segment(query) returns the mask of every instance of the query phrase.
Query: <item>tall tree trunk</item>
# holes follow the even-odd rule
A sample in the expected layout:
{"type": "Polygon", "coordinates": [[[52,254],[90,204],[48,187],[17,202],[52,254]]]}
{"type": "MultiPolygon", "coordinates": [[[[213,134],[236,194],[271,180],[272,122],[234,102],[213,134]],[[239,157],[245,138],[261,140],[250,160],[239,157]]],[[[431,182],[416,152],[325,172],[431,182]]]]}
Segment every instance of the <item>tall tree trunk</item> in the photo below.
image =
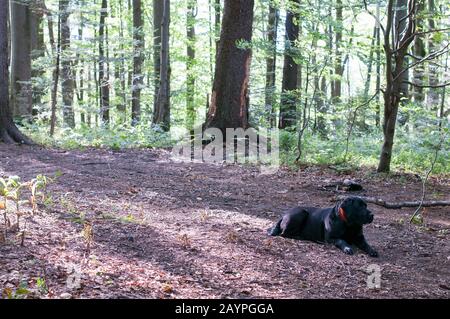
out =
{"type": "MultiPolygon", "coordinates": [[[[376,7],[376,15],[377,19],[376,24],[376,91],[380,93],[381,85],[381,40],[380,25],[379,21],[380,17],[380,0],[378,0],[376,7]]],[[[381,112],[380,101],[380,94],[378,94],[376,106],[375,117],[376,127],[380,127],[381,112]]]]}
{"type": "Polygon", "coordinates": [[[402,91],[404,88],[404,76],[407,72],[407,68],[406,55],[413,40],[416,28],[415,20],[416,18],[415,12],[417,3],[416,0],[411,0],[409,8],[404,8],[397,10],[397,14],[402,14],[402,10],[408,9],[411,14],[394,19],[394,12],[393,8],[395,0],[388,0],[387,14],[387,18],[384,37],[384,45],[386,60],[386,87],[384,93],[384,108],[383,131],[384,139],[378,167],[378,172],[389,172],[390,168],[398,110],[402,96],[402,91]],[[391,42],[391,32],[395,41],[391,42]],[[404,28],[397,27],[404,23],[404,28]],[[395,23],[396,21],[401,23],[395,23]]]}
{"type": "Polygon", "coordinates": [[[169,48],[169,37],[170,15],[170,0],[164,0],[164,4],[163,17],[161,27],[161,47],[160,60],[161,64],[159,89],[156,101],[156,106],[152,123],[160,125],[163,130],[168,131],[170,130],[170,71],[169,48]]]}
{"type": "Polygon", "coordinates": [[[29,5],[20,1],[11,0],[11,61],[11,105],[14,116],[24,118],[31,119],[32,113],[32,99],[31,76],[31,11],[29,5]]]}
{"type": "Polygon", "coordinates": [[[342,78],[344,70],[343,61],[343,53],[341,48],[341,44],[343,37],[343,5],[342,0],[336,0],[336,4],[335,8],[336,12],[335,37],[335,78],[333,86],[332,99],[333,103],[339,103],[341,99],[342,89],[342,78]]]}
{"type": "MultiPolygon", "coordinates": [[[[42,11],[37,2],[33,2],[30,6],[31,11],[30,22],[30,27],[31,31],[30,35],[31,39],[31,55],[32,61],[45,56],[45,49],[43,23],[43,15],[42,11]]],[[[41,103],[41,99],[43,95],[43,89],[40,85],[36,85],[32,87],[32,105],[35,106],[39,105],[41,103]]],[[[43,76],[44,72],[42,68],[32,68],[31,75],[32,78],[39,78],[43,76]]],[[[37,109],[34,107],[32,111],[32,115],[37,115],[37,109]]]]}
{"type": "Polygon", "coordinates": [[[187,119],[187,127],[189,130],[193,130],[195,122],[196,115],[195,104],[195,84],[196,80],[195,73],[193,69],[195,64],[195,45],[196,41],[195,28],[195,19],[197,8],[197,0],[188,0],[187,7],[186,25],[187,43],[187,53],[186,68],[187,72],[186,89],[186,97],[187,119]]]}
{"type": "MultiPolygon", "coordinates": [[[[293,58],[296,53],[295,46],[295,42],[298,38],[299,32],[297,6],[288,10],[286,17],[286,32],[285,49],[282,84],[282,93],[280,106],[279,127],[280,129],[284,129],[288,127],[295,126],[296,122],[296,97],[295,90],[297,89],[298,77],[298,67],[293,58]],[[297,21],[294,23],[295,17],[297,21]]],[[[299,5],[299,0],[292,1],[292,5],[299,5]]]]}
{"type": "Polygon", "coordinates": [[[372,77],[372,73],[374,58],[374,53],[377,49],[376,45],[377,30],[377,26],[375,25],[373,32],[373,33],[369,55],[367,63],[367,76],[364,88],[364,100],[367,100],[369,95],[370,88],[372,77]]]}
{"type": "MultiPolygon", "coordinates": [[[[125,120],[127,107],[126,78],[125,63],[125,49],[123,41],[120,44],[120,60],[118,64],[118,74],[117,78],[119,79],[119,85],[117,85],[117,90],[121,99],[121,103],[118,103],[117,109],[119,113],[119,117],[122,124],[125,120]]],[[[122,0],[119,3],[119,17],[120,21],[119,32],[120,38],[124,37],[124,19],[123,13],[124,13],[122,0]]]]}
{"type": "Polygon", "coordinates": [[[75,117],[73,108],[74,88],[74,80],[71,66],[70,45],[70,33],[71,35],[69,20],[69,0],[59,0],[59,7],[61,18],[61,85],[63,104],[63,120],[65,125],[71,128],[75,128],[75,117]]]}
{"type": "MultiPolygon", "coordinates": [[[[85,67],[84,62],[84,57],[83,59],[78,51],[76,59],[76,65],[80,65],[79,70],[78,78],[79,78],[78,92],[77,96],[78,104],[81,109],[80,114],[80,120],[82,124],[86,124],[86,115],[84,97],[84,78],[85,74],[84,67],[85,67]]],[[[78,0],[78,6],[80,23],[79,24],[78,33],[79,41],[83,41],[83,30],[85,21],[83,14],[83,8],[85,4],[84,0],[78,0]]]]}
{"type": "Polygon", "coordinates": [[[225,3],[220,40],[215,71],[215,75],[210,107],[204,128],[212,127],[220,129],[225,133],[227,128],[243,128],[245,129],[249,127],[248,116],[248,95],[249,73],[251,61],[251,50],[238,48],[237,41],[242,40],[250,42],[252,38],[253,12],[254,0],[225,0],[225,3]]]}
{"type": "Polygon", "coordinates": [[[107,0],[102,0],[101,11],[100,15],[99,36],[99,73],[100,95],[100,110],[103,123],[108,126],[110,121],[109,106],[110,108],[109,76],[106,65],[107,63],[105,53],[105,24],[107,16],[108,5],[107,0]]]}
{"type": "MultiPolygon", "coordinates": [[[[394,34],[393,35],[394,44],[399,43],[407,27],[407,20],[406,18],[408,14],[408,0],[396,0],[396,8],[394,11],[394,25],[395,29],[393,29],[394,34]]],[[[400,92],[402,96],[402,100],[405,101],[409,100],[409,87],[407,83],[406,83],[409,79],[409,71],[402,73],[402,78],[400,86],[400,92]]],[[[405,56],[404,64],[407,64],[408,61],[405,56]]]]}
{"type": "MultiPolygon", "coordinates": [[[[417,58],[421,59],[426,55],[424,37],[423,35],[419,35],[415,37],[413,49],[413,55],[417,58]]],[[[424,74],[425,76],[424,64],[418,64],[413,70],[413,82],[419,85],[424,85],[424,74]]],[[[417,5],[418,9],[418,18],[416,22],[418,26],[422,26],[424,22],[423,18],[421,16],[425,14],[425,5],[424,0],[420,0],[417,5]]],[[[414,101],[420,103],[424,102],[424,91],[423,87],[417,86],[419,87],[413,87],[413,93],[414,101]]]]}
{"type": "Polygon", "coordinates": [[[266,72],[265,95],[265,103],[266,111],[268,115],[267,119],[270,127],[274,127],[276,124],[276,116],[274,112],[275,97],[276,83],[276,53],[277,33],[279,17],[279,10],[270,3],[269,4],[269,10],[267,32],[267,40],[269,44],[270,48],[267,54],[266,63],[266,72]]]}
{"type": "Polygon", "coordinates": [[[22,134],[15,125],[13,121],[9,104],[9,67],[8,44],[8,14],[9,8],[8,1],[0,1],[0,140],[6,143],[11,143],[32,144],[32,141],[22,134]]]}
{"type": "Polygon", "coordinates": [[[220,42],[221,28],[221,4],[220,0],[214,0],[215,2],[214,8],[215,12],[215,28],[216,48],[216,61],[218,55],[220,42]]]}
{"type": "Polygon", "coordinates": [[[133,74],[132,97],[132,126],[136,125],[140,122],[141,116],[141,89],[143,85],[143,77],[142,70],[144,45],[143,23],[142,16],[142,8],[141,0],[133,0],[133,41],[134,45],[133,74]]]}
{"type": "MultiPolygon", "coordinates": [[[[429,63],[428,70],[429,85],[434,86],[438,85],[439,81],[439,77],[438,68],[435,63],[429,63]]],[[[435,17],[436,11],[436,7],[435,0],[428,0],[428,9],[430,16],[428,20],[429,29],[432,30],[436,29],[436,21],[437,17],[435,17]]],[[[437,106],[439,102],[440,96],[439,89],[435,88],[430,88],[428,92],[427,102],[432,108],[437,106]]],[[[436,52],[439,46],[434,39],[432,34],[430,34],[428,40],[429,52],[436,52]]]]}
{"type": "Polygon", "coordinates": [[[161,66],[161,28],[164,11],[164,0],[153,0],[153,53],[154,75],[154,110],[156,110],[157,104],[157,98],[159,91],[160,80],[161,66]]]}

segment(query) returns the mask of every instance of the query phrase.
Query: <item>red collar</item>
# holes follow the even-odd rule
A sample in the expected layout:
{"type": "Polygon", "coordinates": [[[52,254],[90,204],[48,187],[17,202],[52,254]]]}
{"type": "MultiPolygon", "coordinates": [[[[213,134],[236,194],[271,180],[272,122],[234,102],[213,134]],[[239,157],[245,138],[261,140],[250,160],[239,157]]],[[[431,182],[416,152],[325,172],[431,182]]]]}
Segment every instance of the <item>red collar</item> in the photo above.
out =
{"type": "Polygon", "coordinates": [[[341,220],[347,223],[348,222],[347,217],[343,208],[341,206],[338,211],[338,215],[341,220]]]}

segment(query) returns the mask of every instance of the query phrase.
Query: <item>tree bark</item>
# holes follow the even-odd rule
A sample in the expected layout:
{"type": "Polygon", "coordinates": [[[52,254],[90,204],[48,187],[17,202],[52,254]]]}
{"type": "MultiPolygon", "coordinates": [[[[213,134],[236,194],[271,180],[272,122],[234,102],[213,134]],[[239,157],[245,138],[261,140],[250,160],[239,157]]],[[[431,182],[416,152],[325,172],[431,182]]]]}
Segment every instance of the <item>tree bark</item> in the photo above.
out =
{"type": "MultiPolygon", "coordinates": [[[[45,56],[44,30],[43,29],[43,13],[38,1],[33,1],[30,6],[31,12],[30,21],[31,53],[31,57],[32,61],[45,56]]],[[[32,88],[32,116],[37,115],[37,111],[36,106],[41,103],[41,99],[43,95],[43,88],[39,85],[34,84],[32,88]]],[[[32,68],[31,73],[32,80],[34,78],[41,78],[44,74],[44,70],[41,68],[32,68]]]]}
{"type": "Polygon", "coordinates": [[[342,89],[342,78],[344,70],[342,60],[343,52],[342,54],[341,44],[343,36],[343,5],[342,0],[336,0],[336,4],[335,8],[336,12],[335,38],[335,79],[333,85],[332,99],[333,103],[339,103],[341,99],[342,89]]]}
{"type": "Polygon", "coordinates": [[[384,93],[384,108],[383,131],[384,139],[378,167],[378,172],[389,172],[390,168],[398,111],[400,102],[404,95],[404,75],[407,74],[406,63],[405,57],[411,44],[414,39],[416,25],[414,22],[416,9],[416,0],[410,0],[410,8],[405,8],[401,10],[396,10],[397,14],[404,14],[400,11],[411,12],[408,16],[406,14],[394,19],[394,12],[393,8],[395,0],[388,0],[387,19],[384,37],[384,45],[386,61],[386,87],[384,93]],[[391,32],[393,35],[393,43],[391,43],[391,32]],[[401,27],[403,23],[405,27],[401,27]]]}
{"type": "Polygon", "coordinates": [[[32,98],[31,75],[31,11],[29,5],[20,1],[15,1],[11,0],[11,59],[11,104],[13,115],[16,117],[31,119],[32,113],[32,98]]]}
{"type": "Polygon", "coordinates": [[[0,140],[7,143],[34,144],[31,140],[21,133],[12,120],[12,116],[9,104],[9,68],[8,45],[8,28],[7,24],[8,20],[8,14],[9,8],[8,1],[0,1],[0,140]]]}
{"type": "MultiPolygon", "coordinates": [[[[424,37],[423,35],[419,35],[415,37],[413,49],[413,55],[418,58],[422,58],[426,55],[424,37]]],[[[413,70],[413,83],[420,85],[424,85],[424,74],[425,76],[424,64],[418,64],[413,70]]],[[[420,103],[424,102],[424,88],[419,86],[417,87],[413,87],[413,93],[414,101],[420,103]]],[[[422,27],[424,21],[421,17],[425,12],[425,5],[423,0],[418,2],[418,17],[416,22],[419,27],[422,27]]]]}
{"type": "Polygon", "coordinates": [[[196,78],[194,70],[195,62],[195,44],[196,40],[195,29],[195,19],[197,8],[197,0],[188,0],[187,7],[186,25],[187,43],[187,52],[186,69],[187,73],[186,86],[186,100],[187,122],[187,127],[189,130],[193,130],[195,122],[196,115],[195,104],[195,88],[196,78]]]}
{"type": "MultiPolygon", "coordinates": [[[[430,16],[428,20],[429,29],[432,30],[436,29],[436,21],[437,17],[435,17],[436,11],[436,7],[435,0],[428,0],[428,11],[430,16]]],[[[428,67],[429,81],[429,86],[434,86],[438,85],[439,81],[439,77],[438,68],[434,63],[430,63],[428,67]]],[[[433,107],[438,105],[440,97],[439,89],[435,88],[430,88],[428,92],[427,104],[433,107]]],[[[429,52],[434,52],[438,49],[439,45],[438,45],[433,38],[433,34],[429,34],[428,43],[429,52]]]]}
{"type": "Polygon", "coordinates": [[[161,66],[161,28],[164,11],[164,0],[153,0],[153,53],[154,75],[154,111],[157,107],[157,98],[159,91],[160,80],[161,66]]]}
{"type": "Polygon", "coordinates": [[[274,112],[275,97],[276,83],[276,56],[277,34],[278,25],[279,17],[279,10],[270,3],[269,6],[269,10],[267,32],[267,40],[269,44],[270,48],[267,54],[266,63],[265,105],[267,114],[267,120],[271,128],[276,125],[276,115],[274,112]]]}
{"type": "Polygon", "coordinates": [[[132,97],[132,124],[133,126],[137,125],[140,121],[141,117],[141,89],[143,85],[143,76],[142,72],[143,56],[144,56],[143,52],[145,48],[143,30],[142,9],[142,5],[141,0],[133,0],[133,41],[134,45],[133,74],[132,97]]]}
{"type": "Polygon", "coordinates": [[[249,127],[248,116],[248,95],[249,73],[251,58],[251,50],[247,49],[237,48],[238,41],[242,40],[250,42],[252,38],[253,12],[254,0],[226,0],[225,2],[220,41],[217,58],[213,88],[210,107],[204,128],[214,127],[220,129],[225,134],[227,128],[243,128],[245,129],[249,127]]]}
{"type": "Polygon", "coordinates": [[[100,17],[99,34],[99,74],[100,96],[100,111],[103,123],[107,126],[109,125],[110,119],[109,109],[110,105],[109,77],[106,64],[107,64],[105,53],[105,24],[107,16],[108,5],[107,0],[102,0],[100,17]]]}
{"type": "Polygon", "coordinates": [[[75,128],[75,116],[73,108],[74,88],[74,79],[71,66],[70,45],[70,36],[71,34],[69,20],[69,0],[59,0],[59,7],[61,19],[61,70],[61,85],[63,105],[63,120],[65,125],[71,128],[75,128]]]}
{"type": "Polygon", "coordinates": [[[159,89],[156,101],[156,107],[154,112],[153,123],[158,125],[165,131],[170,131],[170,72],[169,49],[169,37],[170,15],[170,0],[164,0],[164,7],[161,28],[161,45],[160,60],[161,64],[160,75],[159,89]]]}
{"type": "MultiPolygon", "coordinates": [[[[299,32],[297,7],[293,7],[287,12],[286,19],[286,32],[285,49],[282,84],[282,93],[280,105],[279,128],[282,129],[289,127],[295,126],[296,122],[296,97],[295,90],[297,89],[298,77],[298,64],[293,60],[296,52],[295,47],[295,42],[298,38],[299,32]],[[295,18],[297,21],[293,22],[295,18]]],[[[299,0],[292,1],[292,5],[299,5],[299,0]]]]}
{"type": "MultiPolygon", "coordinates": [[[[380,17],[380,0],[378,0],[376,7],[376,19],[377,17],[376,26],[376,92],[380,92],[381,86],[381,40],[380,25],[379,21],[380,17]]],[[[376,105],[375,116],[376,127],[380,127],[381,112],[380,101],[380,94],[379,94],[376,101],[377,101],[376,105]]]]}

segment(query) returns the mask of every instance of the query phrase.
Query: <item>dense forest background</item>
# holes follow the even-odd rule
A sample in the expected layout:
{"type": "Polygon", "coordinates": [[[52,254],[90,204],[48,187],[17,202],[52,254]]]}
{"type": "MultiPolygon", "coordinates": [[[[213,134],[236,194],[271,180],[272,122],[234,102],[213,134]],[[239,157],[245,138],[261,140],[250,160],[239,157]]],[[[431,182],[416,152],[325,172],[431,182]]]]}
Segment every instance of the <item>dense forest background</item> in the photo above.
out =
{"type": "Polygon", "coordinates": [[[301,163],[344,165],[376,165],[379,171],[388,171],[392,168],[423,172],[433,166],[435,172],[449,172],[449,103],[446,97],[449,83],[449,2],[440,0],[397,0],[345,1],[261,0],[251,1],[187,0],[183,1],[151,0],[11,0],[2,2],[2,10],[8,10],[9,108],[21,132],[36,143],[71,148],[92,146],[118,149],[128,147],[167,147],[176,143],[184,129],[191,130],[202,125],[215,126],[280,128],[282,162],[289,165],[301,163]],[[218,118],[233,109],[243,111],[237,123],[218,118]]]}

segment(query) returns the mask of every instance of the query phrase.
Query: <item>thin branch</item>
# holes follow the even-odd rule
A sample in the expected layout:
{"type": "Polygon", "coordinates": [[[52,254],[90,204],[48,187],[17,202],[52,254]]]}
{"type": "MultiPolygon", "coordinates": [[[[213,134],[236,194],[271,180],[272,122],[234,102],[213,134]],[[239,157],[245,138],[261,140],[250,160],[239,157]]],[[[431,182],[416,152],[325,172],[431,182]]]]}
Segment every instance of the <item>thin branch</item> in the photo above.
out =
{"type": "Polygon", "coordinates": [[[429,176],[433,170],[438,157],[439,152],[440,148],[438,147],[437,146],[435,151],[434,158],[434,159],[430,168],[426,175],[425,179],[422,182],[422,197],[419,205],[413,214],[410,219],[410,223],[412,222],[418,213],[421,208],[423,207],[425,195],[426,184],[428,180],[429,176]]]}
{"type": "Polygon", "coordinates": [[[450,82],[434,85],[421,85],[408,81],[403,81],[403,83],[406,83],[415,87],[422,88],[442,88],[448,86],[450,86],[450,82]]]}
{"type": "MultiPolygon", "coordinates": [[[[450,206],[450,201],[410,201],[392,202],[386,201],[382,199],[373,197],[359,196],[354,196],[366,201],[364,202],[370,203],[390,209],[400,209],[406,207],[419,207],[422,203],[422,207],[435,207],[450,206]]],[[[340,200],[344,199],[348,197],[348,195],[340,195],[335,197],[336,200],[340,200]]]]}
{"type": "Polygon", "coordinates": [[[373,17],[383,33],[384,36],[386,33],[385,29],[381,23],[380,19],[368,9],[368,6],[366,0],[364,0],[364,6],[367,13],[373,17]]]}
{"type": "Polygon", "coordinates": [[[396,76],[393,81],[397,80],[399,77],[413,67],[426,61],[432,60],[448,52],[447,48],[450,46],[450,43],[445,46],[445,47],[438,51],[433,52],[417,61],[409,65],[396,75],[396,76]]]}

